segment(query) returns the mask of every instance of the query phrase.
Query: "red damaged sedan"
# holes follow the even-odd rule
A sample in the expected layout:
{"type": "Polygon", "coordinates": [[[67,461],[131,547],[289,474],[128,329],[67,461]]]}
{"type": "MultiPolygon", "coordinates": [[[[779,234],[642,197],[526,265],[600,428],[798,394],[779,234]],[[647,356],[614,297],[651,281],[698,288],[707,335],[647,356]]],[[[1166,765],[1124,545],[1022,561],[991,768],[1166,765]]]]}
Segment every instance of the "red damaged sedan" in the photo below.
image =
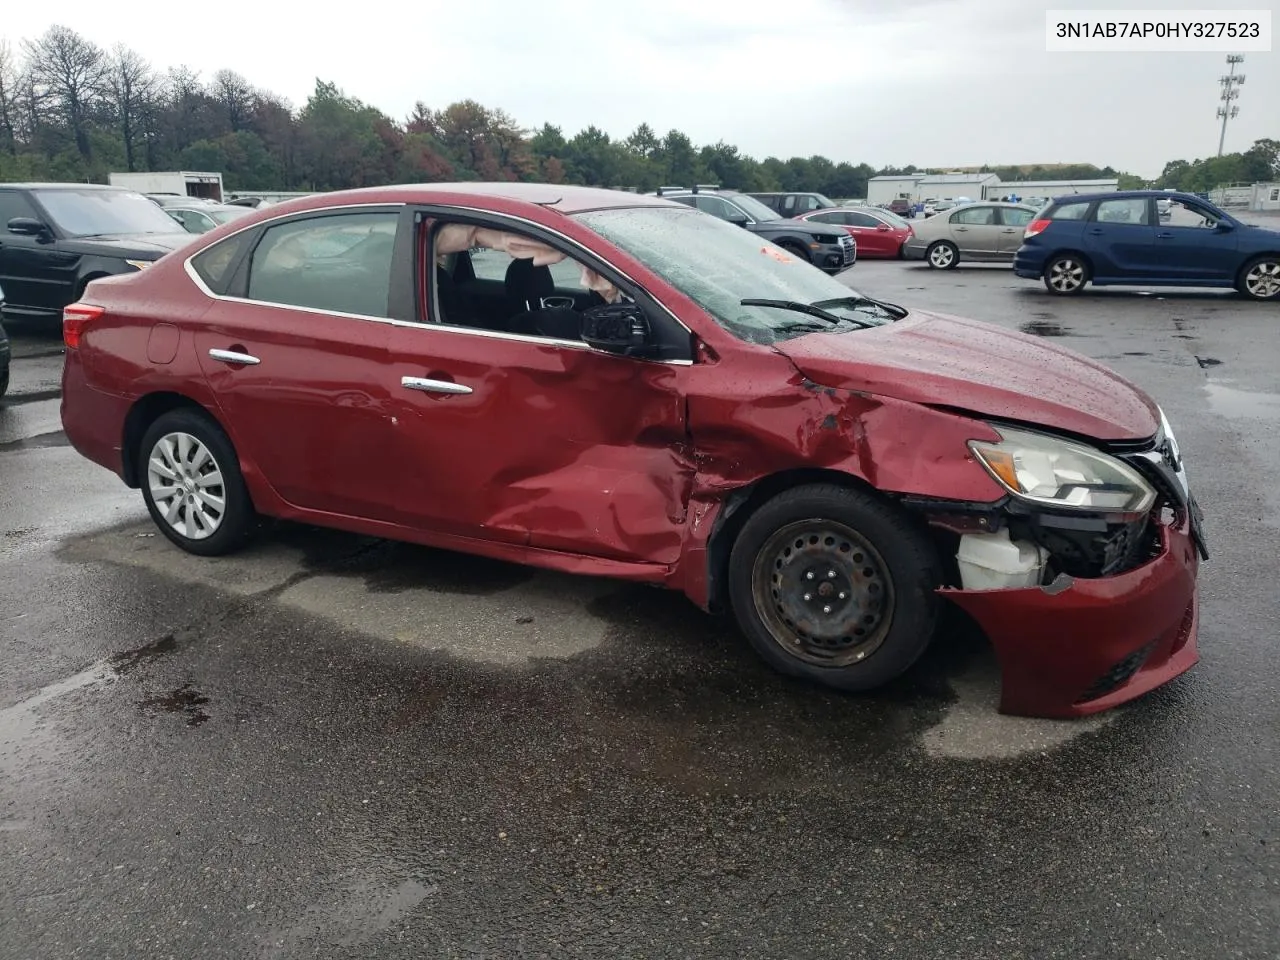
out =
{"type": "Polygon", "coordinates": [[[314,196],[267,208],[218,228],[139,273],[96,280],[65,313],[64,428],[74,448],[140,489],[157,527],[184,551],[221,555],[245,543],[261,514],[572,572],[646,582],[679,590],[705,610],[731,609],[752,647],[777,670],[850,691],[871,689],[903,673],[930,644],[943,604],[958,604],[987,632],[1002,665],[1002,711],[1065,718],[1107,709],[1162,684],[1197,662],[1197,566],[1207,554],[1173,432],[1155,402],[1103,366],[1042,341],[970,320],[913,311],[865,297],[787,252],[733,225],[666,199],[597,189],[509,183],[387,187],[314,196]]]}

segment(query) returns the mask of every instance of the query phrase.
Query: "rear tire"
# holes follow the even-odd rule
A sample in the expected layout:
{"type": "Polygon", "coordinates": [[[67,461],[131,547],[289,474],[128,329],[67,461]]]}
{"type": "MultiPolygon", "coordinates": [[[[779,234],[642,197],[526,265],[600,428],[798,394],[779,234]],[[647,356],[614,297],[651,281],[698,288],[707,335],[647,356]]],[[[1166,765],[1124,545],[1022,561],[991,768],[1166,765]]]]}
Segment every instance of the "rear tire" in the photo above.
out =
{"type": "Polygon", "coordinates": [[[926,260],[931,268],[942,270],[954,269],[959,261],[959,252],[957,247],[949,241],[937,241],[929,246],[926,252],[926,260]]]}
{"type": "Polygon", "coordinates": [[[1241,294],[1252,300],[1265,301],[1280,300],[1280,255],[1264,255],[1252,259],[1241,269],[1237,282],[1237,288],[1241,294]]]}
{"type": "Polygon", "coordinates": [[[1046,263],[1043,275],[1043,280],[1047,290],[1053,294],[1063,296],[1080,295],[1090,278],[1090,272],[1088,266],[1082,257],[1073,253],[1055,254],[1046,263]]]}
{"type": "Polygon", "coordinates": [[[766,503],[747,520],[730,551],[729,598],[741,630],[761,658],[779,672],[847,691],[865,691],[882,685],[904,673],[928,647],[936,625],[941,568],[933,545],[914,520],[872,494],[832,484],[814,484],[787,490],[766,503]]]}
{"type": "Polygon", "coordinates": [[[140,444],[137,474],[151,518],[167,538],[187,552],[205,557],[229,553],[244,545],[254,528],[255,512],[233,446],[221,427],[202,411],[182,407],[159,416],[146,431],[140,444]]]}

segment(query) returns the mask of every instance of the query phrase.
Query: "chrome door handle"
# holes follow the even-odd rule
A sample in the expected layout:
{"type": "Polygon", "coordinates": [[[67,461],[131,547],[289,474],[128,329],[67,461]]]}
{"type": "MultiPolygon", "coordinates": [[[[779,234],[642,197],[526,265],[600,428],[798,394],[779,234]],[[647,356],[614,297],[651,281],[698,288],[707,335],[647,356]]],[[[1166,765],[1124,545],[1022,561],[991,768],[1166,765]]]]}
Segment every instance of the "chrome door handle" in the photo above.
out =
{"type": "Polygon", "coordinates": [[[213,359],[234,364],[249,365],[256,365],[260,363],[260,359],[249,354],[235,351],[218,349],[210,349],[209,354],[213,359]]]}
{"type": "Polygon", "coordinates": [[[1166,239],[1173,238],[1173,234],[1169,232],[1165,232],[1163,233],[1159,233],[1155,236],[1159,239],[1166,239]]]}
{"type": "Polygon", "coordinates": [[[403,388],[427,392],[457,395],[467,395],[473,392],[471,387],[453,382],[406,376],[400,380],[403,388]]]}

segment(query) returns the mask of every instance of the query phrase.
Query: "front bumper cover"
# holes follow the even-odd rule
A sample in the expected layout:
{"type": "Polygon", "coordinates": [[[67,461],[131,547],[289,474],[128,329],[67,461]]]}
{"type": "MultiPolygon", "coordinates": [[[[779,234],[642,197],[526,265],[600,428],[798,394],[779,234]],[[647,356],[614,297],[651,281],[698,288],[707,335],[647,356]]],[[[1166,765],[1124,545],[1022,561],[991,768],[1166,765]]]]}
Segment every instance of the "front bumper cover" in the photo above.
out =
{"type": "Polygon", "coordinates": [[[972,616],[990,639],[1002,669],[1001,713],[1048,718],[1072,718],[1102,712],[1147,693],[1191,668],[1197,662],[1198,592],[1196,580],[1200,556],[1188,516],[1182,516],[1180,525],[1160,527],[1160,549],[1155,559],[1125,573],[1101,579],[1060,579],[1045,586],[984,591],[945,589],[940,592],[972,616]]]}

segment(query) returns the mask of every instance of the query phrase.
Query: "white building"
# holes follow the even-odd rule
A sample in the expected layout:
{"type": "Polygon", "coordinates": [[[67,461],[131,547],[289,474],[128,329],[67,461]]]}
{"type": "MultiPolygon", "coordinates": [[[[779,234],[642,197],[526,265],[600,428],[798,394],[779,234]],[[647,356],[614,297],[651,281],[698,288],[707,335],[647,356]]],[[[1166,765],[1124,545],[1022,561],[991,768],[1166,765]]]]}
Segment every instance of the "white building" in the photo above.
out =
{"type": "Polygon", "coordinates": [[[1022,199],[1039,199],[1048,200],[1062,195],[1107,192],[1117,191],[1119,187],[1119,179],[1081,179],[1075,180],[1032,181],[998,181],[985,187],[985,193],[981,199],[997,200],[1004,196],[1012,194],[1022,199]]]}
{"type": "Polygon", "coordinates": [[[988,198],[987,189],[1000,184],[999,177],[993,173],[948,173],[921,177],[916,183],[916,195],[923,200],[958,200],[962,198],[970,200],[980,200],[988,198]]]}
{"type": "Polygon", "coordinates": [[[1252,194],[1249,209],[1256,212],[1271,211],[1280,212],[1280,182],[1256,183],[1252,188],[1252,194]]]}
{"type": "Polygon", "coordinates": [[[877,176],[870,178],[868,182],[867,203],[871,205],[887,204],[904,194],[913,199],[917,197],[916,185],[924,175],[924,173],[908,175],[893,175],[877,176]]]}

